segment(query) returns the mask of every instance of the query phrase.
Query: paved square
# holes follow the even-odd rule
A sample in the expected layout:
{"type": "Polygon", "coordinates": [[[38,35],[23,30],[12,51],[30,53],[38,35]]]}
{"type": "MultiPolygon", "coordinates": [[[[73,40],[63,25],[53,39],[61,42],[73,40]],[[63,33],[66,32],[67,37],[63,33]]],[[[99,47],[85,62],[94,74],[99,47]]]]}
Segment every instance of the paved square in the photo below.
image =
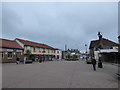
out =
{"type": "Polygon", "coordinates": [[[3,72],[2,74],[3,76],[2,85],[3,83],[3,88],[118,88],[118,82],[117,78],[115,74],[117,71],[117,66],[112,66],[108,64],[104,64],[104,68],[101,69],[97,68],[97,71],[93,71],[92,66],[91,64],[87,64],[83,61],[52,61],[50,62],[39,63],[27,64],[26,65],[22,64],[17,65],[15,64],[3,64],[2,68],[3,72]]]}

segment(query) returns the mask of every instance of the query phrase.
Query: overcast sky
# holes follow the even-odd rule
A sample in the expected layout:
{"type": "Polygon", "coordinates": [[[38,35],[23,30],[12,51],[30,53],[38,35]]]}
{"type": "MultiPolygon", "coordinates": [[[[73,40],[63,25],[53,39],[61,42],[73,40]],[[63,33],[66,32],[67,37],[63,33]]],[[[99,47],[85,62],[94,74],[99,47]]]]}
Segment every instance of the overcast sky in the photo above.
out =
{"type": "Polygon", "coordinates": [[[82,2],[76,3],[70,2],[56,3],[52,2],[46,3],[39,2],[33,3],[34,2],[19,3],[12,2],[8,3],[3,3],[2,6],[2,38],[9,39],[21,38],[22,39],[29,40],[46,44],[52,46],[56,48],[64,49],[65,44],[67,44],[67,47],[71,49],[72,48],[78,49],[82,51],[83,53],[85,50],[85,44],[89,45],[91,40],[95,40],[98,39],[97,34],[98,31],[102,32],[104,38],[110,39],[111,40],[115,42],[117,42],[118,32],[118,3],[112,2],[100,2],[102,3],[94,2],[82,2]]]}

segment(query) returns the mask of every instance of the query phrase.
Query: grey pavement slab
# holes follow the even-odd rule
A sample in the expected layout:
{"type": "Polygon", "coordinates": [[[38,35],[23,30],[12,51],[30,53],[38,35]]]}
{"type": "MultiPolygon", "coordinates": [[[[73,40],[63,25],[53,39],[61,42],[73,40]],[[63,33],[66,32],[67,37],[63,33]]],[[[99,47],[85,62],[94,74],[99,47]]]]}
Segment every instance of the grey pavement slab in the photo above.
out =
{"type": "Polygon", "coordinates": [[[104,68],[100,69],[101,68],[97,68],[97,71],[93,71],[92,66],[91,64],[87,64],[83,61],[52,61],[50,62],[39,63],[27,64],[26,65],[22,64],[17,65],[15,64],[3,64],[2,67],[2,84],[3,88],[118,88],[118,80],[116,75],[115,74],[117,71],[117,66],[116,68],[112,68],[112,66],[104,64],[104,68]]]}

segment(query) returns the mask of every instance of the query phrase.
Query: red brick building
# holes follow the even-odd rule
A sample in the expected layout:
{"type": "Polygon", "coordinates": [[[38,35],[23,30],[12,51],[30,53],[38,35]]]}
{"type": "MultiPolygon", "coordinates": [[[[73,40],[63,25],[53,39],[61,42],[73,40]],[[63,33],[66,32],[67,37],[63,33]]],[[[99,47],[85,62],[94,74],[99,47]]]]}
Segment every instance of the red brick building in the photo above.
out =
{"type": "Polygon", "coordinates": [[[23,55],[23,49],[15,40],[11,40],[3,39],[0,38],[0,62],[4,63],[11,62],[16,62],[16,59],[17,57],[20,58],[21,62],[23,60],[24,56],[23,57],[24,53],[23,55]]]}

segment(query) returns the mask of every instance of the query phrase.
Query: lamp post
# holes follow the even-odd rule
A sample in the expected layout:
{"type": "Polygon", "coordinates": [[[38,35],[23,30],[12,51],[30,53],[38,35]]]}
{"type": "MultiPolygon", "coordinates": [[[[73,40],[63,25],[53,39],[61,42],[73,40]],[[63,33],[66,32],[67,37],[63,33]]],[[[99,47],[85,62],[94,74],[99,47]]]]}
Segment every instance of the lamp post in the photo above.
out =
{"type": "Polygon", "coordinates": [[[87,44],[85,44],[86,52],[87,55],[87,44]]]}
{"type": "Polygon", "coordinates": [[[86,54],[86,61],[87,59],[87,44],[85,44],[86,54]]]}
{"type": "Polygon", "coordinates": [[[119,44],[118,47],[118,52],[120,52],[120,36],[119,34],[118,39],[119,44]]]}

